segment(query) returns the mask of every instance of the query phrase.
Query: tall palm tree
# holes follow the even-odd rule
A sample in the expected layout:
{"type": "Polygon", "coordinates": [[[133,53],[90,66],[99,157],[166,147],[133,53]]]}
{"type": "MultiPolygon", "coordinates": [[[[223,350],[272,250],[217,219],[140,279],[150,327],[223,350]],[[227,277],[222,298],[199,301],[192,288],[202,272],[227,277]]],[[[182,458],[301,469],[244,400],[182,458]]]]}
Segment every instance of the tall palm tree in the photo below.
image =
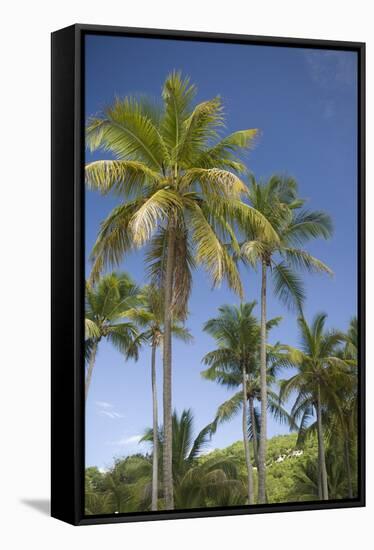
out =
{"type": "MultiPolygon", "coordinates": [[[[250,432],[252,437],[255,461],[258,466],[257,433],[258,415],[254,405],[255,400],[261,401],[259,374],[260,327],[258,320],[253,314],[256,301],[248,303],[241,303],[239,307],[235,306],[225,305],[219,308],[219,315],[205,323],[204,330],[214,338],[218,345],[217,349],[206,354],[202,361],[209,367],[201,373],[204,378],[214,381],[229,388],[241,387],[241,390],[236,393],[218,408],[214,424],[229,420],[242,409],[242,432],[247,472],[247,498],[249,504],[254,504],[253,476],[248,437],[250,432]]],[[[270,367],[267,392],[268,400],[268,408],[275,417],[282,421],[289,421],[293,424],[288,414],[279,403],[279,398],[271,388],[271,384],[274,380],[274,368],[270,367]]],[[[267,322],[267,332],[279,323],[280,317],[267,322]]],[[[272,347],[271,354],[273,358],[276,354],[276,349],[272,347]]]]}
{"type": "Polygon", "coordinates": [[[353,317],[350,322],[350,325],[346,335],[346,344],[344,349],[343,356],[346,361],[351,367],[352,383],[349,387],[345,386],[342,391],[344,392],[343,400],[343,419],[345,436],[344,439],[344,450],[345,460],[348,482],[348,497],[353,499],[353,486],[351,468],[351,451],[352,443],[357,440],[358,416],[357,418],[358,404],[358,338],[358,326],[357,317],[353,317]]]}
{"type": "Polygon", "coordinates": [[[316,315],[310,327],[304,318],[300,317],[298,321],[301,342],[299,349],[289,347],[289,362],[297,369],[297,373],[289,379],[281,382],[280,397],[286,401],[294,391],[298,393],[290,414],[296,420],[300,419],[300,438],[304,437],[305,431],[314,413],[316,418],[315,428],[317,432],[318,444],[318,465],[320,484],[320,499],[329,500],[325,452],[325,437],[323,421],[323,414],[329,406],[332,410],[339,405],[335,389],[337,381],[341,381],[343,376],[348,379],[348,374],[344,375],[347,367],[347,363],[338,356],[338,345],[344,341],[344,334],[338,331],[325,329],[327,314],[321,313],[316,315]]]}
{"type": "Polygon", "coordinates": [[[89,189],[97,190],[103,194],[114,192],[119,196],[120,203],[103,222],[92,253],[93,264],[91,278],[95,279],[105,266],[118,264],[129,250],[148,244],[147,260],[151,277],[164,291],[163,404],[165,439],[163,474],[165,506],[169,509],[173,509],[172,460],[172,356],[171,327],[173,316],[185,314],[191,287],[191,270],[196,263],[205,266],[216,287],[225,277],[230,287],[241,294],[241,283],[236,266],[223,242],[232,232],[232,220],[240,220],[244,227],[249,222],[270,239],[276,237],[275,232],[260,213],[239,200],[246,188],[238,174],[246,169],[238,157],[238,153],[251,147],[258,133],[256,129],[242,130],[219,139],[218,131],[224,124],[221,99],[217,97],[195,105],[196,87],[174,70],[166,79],[162,89],[162,104],[160,108],[146,99],[129,97],[118,99],[101,114],[90,119],[86,131],[86,142],[91,151],[99,149],[108,154],[107,159],[88,163],[86,167],[86,183],[89,189]]]}
{"type": "Polygon", "coordinates": [[[357,416],[358,406],[358,333],[357,318],[353,317],[350,322],[349,328],[345,336],[345,340],[342,347],[336,354],[345,361],[346,367],[342,372],[342,376],[335,381],[335,393],[337,397],[337,401],[333,410],[330,410],[327,420],[328,428],[332,435],[341,442],[347,481],[347,494],[348,498],[353,498],[352,459],[352,455],[355,456],[354,447],[357,442],[357,432],[358,420],[357,416]]]}
{"type": "Polygon", "coordinates": [[[138,335],[137,328],[133,322],[126,320],[129,310],[135,306],[138,301],[138,288],[127,273],[118,274],[112,273],[102,277],[94,284],[86,283],[85,308],[85,342],[87,365],[85,385],[85,400],[87,398],[99,344],[103,338],[108,341],[122,353],[126,355],[130,349],[134,349],[134,341],[138,335]]]}
{"type": "MultiPolygon", "coordinates": [[[[173,425],[173,471],[175,504],[178,509],[223,505],[229,500],[237,499],[240,505],[243,501],[243,486],[239,478],[238,469],[235,463],[228,458],[206,457],[202,460],[204,451],[210,440],[214,426],[210,424],[201,430],[194,439],[194,420],[192,410],[182,410],[180,417],[175,410],[172,417],[173,425]]],[[[164,431],[162,426],[158,433],[158,444],[162,454],[164,451],[164,431]]],[[[153,430],[148,428],[141,441],[148,441],[153,445],[154,437],[153,430]]]]}
{"type": "MultiPolygon", "coordinates": [[[[139,306],[128,313],[129,318],[133,320],[141,327],[141,331],[133,343],[133,348],[136,354],[139,347],[144,343],[148,343],[151,347],[151,376],[152,394],[153,436],[152,499],[151,508],[153,511],[158,509],[158,408],[157,393],[156,370],[156,353],[158,348],[162,346],[164,333],[163,294],[158,288],[153,285],[148,285],[142,289],[139,295],[141,306],[139,306]]],[[[188,330],[181,323],[174,320],[171,327],[173,336],[185,342],[190,342],[192,337],[188,330]]],[[[132,356],[132,349],[129,349],[129,355],[132,356]]]]}
{"type": "Polygon", "coordinates": [[[259,503],[264,503],[266,499],[266,475],[265,466],[267,431],[267,416],[266,343],[267,276],[269,269],[272,277],[274,293],[289,306],[295,305],[301,311],[305,295],[301,280],[295,270],[305,270],[311,272],[325,272],[331,274],[331,270],[325,264],[308,253],[302,246],[308,240],[319,237],[327,238],[331,236],[332,226],[330,217],[325,212],[304,210],[303,206],[305,201],[297,197],[297,182],[293,179],[275,175],[264,183],[259,183],[252,177],[250,181],[249,196],[250,205],[266,219],[275,231],[277,238],[269,240],[265,234],[256,227],[247,226],[244,231],[244,242],[234,243],[237,256],[248,265],[255,268],[259,265],[261,270],[261,337],[260,360],[261,396],[261,420],[259,450],[259,476],[258,499],[259,503]]]}

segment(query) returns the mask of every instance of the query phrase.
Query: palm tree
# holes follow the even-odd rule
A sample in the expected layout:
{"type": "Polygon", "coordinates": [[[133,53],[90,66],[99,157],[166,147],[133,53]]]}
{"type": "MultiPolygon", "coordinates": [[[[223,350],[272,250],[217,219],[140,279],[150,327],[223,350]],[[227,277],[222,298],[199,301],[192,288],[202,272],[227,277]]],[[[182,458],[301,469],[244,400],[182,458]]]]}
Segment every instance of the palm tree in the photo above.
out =
{"type": "Polygon", "coordinates": [[[337,355],[345,361],[346,367],[342,372],[342,376],[335,381],[335,393],[337,397],[337,401],[333,410],[329,411],[327,422],[329,432],[342,443],[342,452],[344,459],[347,481],[347,493],[348,498],[353,498],[352,462],[352,456],[357,454],[352,452],[353,447],[357,439],[357,428],[358,424],[357,413],[358,408],[357,404],[358,394],[358,333],[357,318],[353,317],[350,322],[349,328],[346,334],[342,349],[338,350],[337,355]]]}
{"type": "Polygon", "coordinates": [[[93,265],[91,275],[93,281],[106,265],[117,265],[129,250],[148,244],[147,260],[152,281],[165,290],[164,301],[163,394],[165,442],[163,473],[165,504],[168,509],[173,509],[172,460],[172,359],[171,326],[173,317],[185,314],[191,287],[191,269],[197,264],[203,265],[209,273],[215,287],[226,277],[230,287],[240,294],[242,290],[238,271],[223,242],[232,232],[232,222],[239,219],[244,227],[249,222],[268,238],[276,238],[274,231],[261,214],[239,200],[247,188],[238,176],[246,168],[236,154],[253,146],[257,131],[253,129],[239,131],[218,140],[218,129],[222,128],[224,120],[221,101],[218,97],[193,105],[197,88],[177,72],[172,72],[165,81],[162,91],[162,104],[160,108],[146,99],[129,97],[118,99],[101,114],[90,119],[87,125],[86,142],[91,151],[99,149],[108,153],[109,158],[89,163],[86,167],[86,182],[89,189],[97,190],[103,194],[114,192],[120,197],[120,203],[102,224],[92,252],[93,265]]]}
{"type": "Polygon", "coordinates": [[[106,472],[101,474],[100,483],[93,483],[92,477],[86,473],[86,480],[85,503],[86,513],[93,514],[103,513],[110,514],[143,511],[148,502],[148,490],[152,466],[149,457],[140,455],[133,455],[122,459],[117,459],[112,467],[106,472]]]}
{"type": "Polygon", "coordinates": [[[259,183],[252,177],[250,182],[249,195],[250,205],[270,223],[276,234],[277,238],[270,239],[256,227],[247,226],[244,231],[245,239],[240,243],[233,242],[236,255],[246,264],[255,268],[260,264],[261,270],[261,337],[260,360],[261,398],[261,420],[259,450],[259,477],[258,500],[260,504],[266,501],[266,477],[265,466],[267,431],[267,412],[266,344],[267,274],[269,269],[272,276],[274,293],[289,306],[295,305],[300,312],[305,296],[301,280],[295,271],[301,269],[311,272],[325,272],[331,274],[331,270],[322,262],[311,255],[301,247],[308,240],[319,237],[327,238],[331,236],[332,226],[330,217],[321,211],[309,211],[302,208],[305,202],[297,197],[297,182],[291,178],[274,175],[266,183],[259,183]]]}
{"type": "MultiPolygon", "coordinates": [[[[157,394],[156,371],[156,352],[163,342],[164,330],[163,325],[164,321],[163,310],[163,294],[158,288],[153,285],[149,285],[144,287],[139,295],[141,306],[136,308],[128,313],[129,318],[135,321],[143,329],[133,343],[135,353],[137,353],[139,346],[146,341],[151,347],[151,374],[152,396],[153,426],[153,448],[152,489],[152,501],[151,508],[153,511],[158,509],[158,441],[157,437],[158,431],[158,407],[157,394]]],[[[188,330],[180,323],[173,321],[171,329],[173,336],[185,342],[190,342],[192,337],[188,330]]],[[[128,355],[132,355],[131,348],[128,355]]]]}
{"type": "Polygon", "coordinates": [[[138,288],[127,273],[118,274],[112,273],[102,277],[94,284],[86,283],[85,308],[85,342],[87,365],[85,385],[85,399],[87,399],[99,343],[103,338],[109,342],[123,354],[128,354],[129,349],[133,349],[134,341],[138,334],[135,324],[130,321],[125,321],[129,310],[135,306],[138,300],[138,288]]]}
{"type": "Polygon", "coordinates": [[[346,337],[346,344],[344,350],[343,357],[351,367],[350,369],[352,382],[349,386],[345,385],[342,389],[343,395],[341,400],[343,404],[342,409],[342,414],[344,429],[344,452],[348,483],[348,498],[353,498],[353,488],[351,468],[351,450],[352,442],[357,440],[357,434],[358,420],[357,416],[358,406],[358,382],[357,378],[358,362],[358,325],[357,318],[352,317],[346,337]]]}
{"type": "MultiPolygon", "coordinates": [[[[219,407],[213,424],[229,420],[242,409],[242,431],[247,473],[247,498],[249,504],[254,504],[253,476],[248,437],[250,432],[252,437],[255,461],[258,468],[257,432],[258,414],[254,406],[254,402],[261,399],[259,372],[260,327],[257,319],[253,314],[253,310],[256,305],[256,301],[248,303],[241,303],[239,307],[226,305],[219,308],[219,315],[207,322],[204,326],[204,330],[214,338],[218,345],[217,349],[206,354],[202,361],[209,367],[201,373],[204,378],[214,381],[229,388],[241,387],[240,391],[236,393],[228,400],[219,407]]],[[[269,410],[279,420],[293,423],[288,414],[280,405],[278,396],[271,388],[271,384],[274,380],[274,368],[270,366],[267,393],[269,410]]],[[[267,322],[267,331],[278,325],[280,317],[267,322]]],[[[271,347],[271,355],[274,359],[276,355],[276,347],[271,347]]]]}
{"type": "Polygon", "coordinates": [[[281,382],[280,397],[286,401],[294,391],[298,393],[290,414],[296,420],[300,419],[299,444],[305,436],[305,432],[312,429],[309,425],[311,417],[315,414],[316,422],[313,428],[317,430],[318,447],[319,495],[322,500],[329,499],[325,452],[325,437],[323,421],[323,416],[327,408],[334,409],[338,406],[338,400],[335,389],[337,381],[341,381],[343,377],[349,379],[348,374],[344,374],[348,364],[342,359],[338,357],[338,345],[344,341],[344,336],[341,332],[334,330],[326,331],[325,326],[327,315],[322,313],[316,315],[310,327],[302,316],[298,320],[301,342],[300,349],[289,348],[289,362],[297,369],[297,373],[289,379],[281,382]]]}
{"type": "MultiPolygon", "coordinates": [[[[180,417],[175,410],[172,417],[173,427],[173,471],[175,504],[178,509],[225,505],[228,500],[239,500],[238,504],[243,503],[243,484],[238,480],[239,474],[235,462],[227,458],[204,456],[204,451],[210,440],[214,426],[210,424],[201,430],[194,439],[193,432],[194,418],[190,409],[182,411],[180,417]]],[[[162,426],[158,433],[158,444],[162,454],[164,451],[164,431],[162,426]]],[[[141,441],[148,441],[153,445],[154,438],[153,429],[147,429],[141,441]]]]}
{"type": "MultiPolygon", "coordinates": [[[[290,498],[298,501],[311,501],[319,499],[319,487],[320,485],[318,464],[315,460],[309,459],[307,461],[300,464],[298,470],[294,476],[294,486],[290,498]]],[[[346,481],[343,461],[340,453],[336,453],[331,446],[326,453],[326,466],[328,481],[328,490],[330,499],[345,499],[346,481]]]]}

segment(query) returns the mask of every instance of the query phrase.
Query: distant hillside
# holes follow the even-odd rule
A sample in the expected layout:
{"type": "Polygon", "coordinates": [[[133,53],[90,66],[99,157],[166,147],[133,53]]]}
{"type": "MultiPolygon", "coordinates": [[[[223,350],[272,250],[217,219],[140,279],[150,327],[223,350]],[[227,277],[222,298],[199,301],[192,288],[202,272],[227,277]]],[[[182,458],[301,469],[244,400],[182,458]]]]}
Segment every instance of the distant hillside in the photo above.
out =
{"type": "MultiPolygon", "coordinates": [[[[305,447],[301,450],[296,449],[297,434],[284,435],[276,436],[268,440],[267,451],[267,495],[269,503],[275,503],[300,500],[306,500],[309,495],[300,495],[300,482],[304,480],[306,467],[311,460],[316,463],[317,459],[317,442],[314,440],[309,441],[305,447]]],[[[218,457],[229,457],[238,464],[242,476],[245,477],[245,459],[242,441],[238,441],[224,449],[217,449],[200,458],[201,462],[209,458],[218,457]]],[[[254,481],[257,488],[257,469],[254,467],[254,481]]]]}

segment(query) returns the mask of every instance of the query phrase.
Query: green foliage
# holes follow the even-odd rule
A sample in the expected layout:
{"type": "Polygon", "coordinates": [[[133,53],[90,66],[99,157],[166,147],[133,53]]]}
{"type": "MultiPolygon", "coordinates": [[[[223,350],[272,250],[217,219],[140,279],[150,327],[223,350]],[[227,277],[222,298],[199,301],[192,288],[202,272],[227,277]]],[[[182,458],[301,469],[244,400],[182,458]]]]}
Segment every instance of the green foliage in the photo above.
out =
{"type": "Polygon", "coordinates": [[[225,279],[234,291],[241,294],[242,290],[238,269],[223,243],[233,236],[233,227],[238,219],[243,225],[250,223],[271,240],[274,230],[262,215],[239,199],[248,191],[239,176],[245,169],[239,154],[251,148],[258,132],[254,129],[243,130],[219,139],[219,132],[224,122],[221,100],[216,98],[195,105],[196,87],[178,72],[174,71],[166,78],[163,88],[161,105],[157,107],[143,97],[131,97],[119,98],[99,115],[89,119],[86,128],[86,143],[91,151],[101,150],[105,155],[108,151],[116,160],[105,159],[86,164],[86,186],[103,194],[112,192],[120,196],[121,204],[113,210],[102,224],[91,256],[93,261],[91,280],[95,280],[106,267],[116,266],[130,249],[148,245],[146,256],[153,283],[163,284],[165,273],[165,261],[167,249],[167,236],[171,227],[175,235],[178,261],[175,267],[173,296],[174,308],[180,314],[186,311],[191,284],[191,268],[200,263],[209,273],[215,286],[225,279]]]}
{"type": "MultiPolygon", "coordinates": [[[[184,459],[175,467],[179,481],[176,487],[176,506],[180,508],[225,506],[245,504],[246,498],[245,482],[246,474],[245,456],[242,441],[238,441],[223,449],[217,449],[205,454],[200,453],[189,463],[187,449],[184,454],[184,459]]],[[[266,460],[267,480],[267,503],[283,503],[301,501],[318,500],[318,488],[317,477],[318,465],[317,458],[318,450],[316,437],[310,437],[301,450],[297,445],[297,434],[275,436],[268,440],[266,460]],[[278,462],[280,457],[285,459],[278,462]]],[[[122,502],[122,509],[136,511],[149,509],[151,476],[149,456],[135,455],[122,460],[118,460],[112,469],[103,474],[95,467],[86,468],[86,513],[114,513],[116,509],[116,502],[122,502]],[[116,492],[113,487],[113,482],[119,483],[120,489],[116,492]],[[137,475],[139,487],[134,491],[137,475]],[[103,508],[106,512],[96,511],[103,508]],[[116,494],[121,500],[116,500],[116,494]]],[[[343,452],[335,440],[326,453],[330,498],[347,498],[347,484],[343,461],[343,452]]],[[[188,432],[187,437],[191,443],[191,417],[189,412],[185,420],[183,414],[180,420],[188,432]]],[[[357,463],[357,453],[354,448],[351,455],[352,464],[357,463]]],[[[254,484],[256,489],[257,481],[257,470],[254,466],[254,484]]],[[[357,494],[357,482],[355,480],[353,494],[357,494]]],[[[353,478],[357,480],[357,472],[354,468],[353,478]]],[[[183,439],[181,430],[177,438],[183,439]]],[[[160,499],[160,510],[163,505],[160,499]]]]}
{"type": "MultiPolygon", "coordinates": [[[[266,413],[279,422],[286,423],[299,434],[275,436],[266,443],[266,501],[270,503],[319,500],[323,482],[325,498],[353,498],[357,491],[357,400],[358,354],[357,319],[353,318],[346,334],[325,330],[326,314],[318,314],[309,327],[302,314],[306,296],[300,271],[332,273],[329,267],[306,251],[303,245],[314,238],[330,238],[333,224],[326,212],[305,210],[295,179],[276,175],[261,183],[251,176],[248,187],[241,178],[247,172],[242,153],[253,148],[259,131],[249,128],[221,137],[225,122],[222,101],[218,96],[196,104],[197,87],[175,70],[164,81],[160,103],[141,96],[119,98],[86,123],[86,147],[107,157],[87,164],[85,174],[87,188],[103,195],[114,194],[120,201],[101,224],[91,255],[92,271],[86,287],[85,349],[87,363],[86,396],[100,341],[104,338],[126,357],[136,359],[145,344],[166,349],[171,335],[187,343],[193,338],[185,326],[194,268],[200,265],[207,271],[215,288],[224,280],[237,295],[244,297],[237,261],[256,269],[260,264],[271,279],[274,293],[286,306],[298,309],[301,340],[300,350],[282,344],[268,345],[262,336],[258,320],[253,314],[255,302],[221,306],[217,316],[206,323],[203,329],[215,339],[216,348],[202,358],[206,368],[202,376],[236,392],[218,408],[214,421],[195,435],[193,414],[190,409],[172,415],[172,432],[167,428],[155,430],[147,430],[142,440],[158,446],[158,475],[153,477],[153,497],[159,510],[171,503],[170,495],[173,491],[176,509],[241,505],[252,501],[247,492],[253,462],[254,486],[258,484],[258,470],[260,466],[260,503],[265,500],[263,467],[266,432],[260,425],[266,413]],[[220,422],[230,420],[243,407],[243,438],[247,452],[247,462],[242,441],[204,455],[204,449],[220,422]],[[118,266],[127,252],[144,246],[149,285],[140,290],[127,274],[103,273],[106,269],[118,266]],[[281,383],[280,396],[277,391],[279,369],[294,367],[297,373],[281,383]],[[284,402],[293,397],[297,396],[290,414],[283,408],[284,402]],[[164,446],[170,465],[169,471],[161,469],[164,446]],[[246,405],[249,409],[246,434],[246,405]],[[250,458],[246,439],[250,439],[250,458]]],[[[156,451],[153,456],[139,454],[116,460],[110,470],[102,472],[95,467],[86,468],[86,514],[122,513],[151,510],[152,460],[157,466],[156,451]]],[[[280,317],[263,324],[263,335],[279,323],[280,317]]],[[[164,357],[171,375],[171,355],[170,348],[164,357]]],[[[171,417],[170,397],[163,410],[171,417]]]]}
{"type": "Polygon", "coordinates": [[[306,242],[316,238],[329,238],[333,231],[331,217],[324,212],[314,211],[308,211],[302,208],[306,200],[298,198],[298,184],[293,178],[274,175],[265,182],[258,182],[252,175],[248,192],[250,205],[270,223],[274,230],[277,238],[268,239],[258,227],[253,226],[249,223],[242,225],[239,220],[238,224],[244,239],[239,244],[239,251],[235,251],[236,243],[234,243],[234,253],[246,264],[254,268],[261,262],[270,268],[274,293],[286,306],[301,311],[305,298],[305,292],[299,271],[314,272],[324,272],[331,275],[332,272],[329,267],[300,247],[306,242]]]}

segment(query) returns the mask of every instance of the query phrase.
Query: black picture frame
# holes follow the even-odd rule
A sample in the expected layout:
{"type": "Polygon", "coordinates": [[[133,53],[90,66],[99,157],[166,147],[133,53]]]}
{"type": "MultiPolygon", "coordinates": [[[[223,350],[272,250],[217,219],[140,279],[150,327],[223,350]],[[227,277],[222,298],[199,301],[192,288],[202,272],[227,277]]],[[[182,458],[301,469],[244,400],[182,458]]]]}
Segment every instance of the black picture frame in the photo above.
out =
{"type": "Polygon", "coordinates": [[[354,507],[365,506],[365,43],[309,39],[254,36],[77,24],[52,33],[52,291],[52,380],[51,385],[52,399],[51,434],[52,438],[51,461],[51,516],[74,525],[185,518],[354,507]],[[84,35],[93,34],[228,43],[266,45],[284,47],[306,48],[355,51],[358,55],[358,163],[358,282],[359,356],[359,494],[355,499],[258,505],[224,508],[166,511],[96,516],[85,516],[83,504],[84,494],[84,402],[83,351],[84,335],[83,322],[84,300],[84,120],[84,35]]]}

